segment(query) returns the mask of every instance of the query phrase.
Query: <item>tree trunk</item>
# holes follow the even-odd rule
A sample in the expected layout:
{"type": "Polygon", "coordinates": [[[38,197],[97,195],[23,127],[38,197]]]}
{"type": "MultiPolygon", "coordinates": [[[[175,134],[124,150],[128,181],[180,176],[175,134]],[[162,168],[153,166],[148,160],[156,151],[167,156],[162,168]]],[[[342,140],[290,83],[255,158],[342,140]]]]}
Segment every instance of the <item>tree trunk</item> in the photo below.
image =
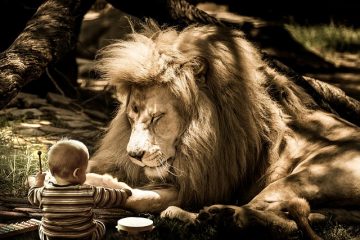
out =
{"type": "Polygon", "coordinates": [[[209,24],[224,25],[221,21],[209,15],[203,11],[197,8],[186,0],[141,0],[133,1],[111,0],[107,0],[113,7],[142,19],[144,17],[149,17],[155,19],[158,23],[163,24],[180,26],[184,27],[188,25],[193,23],[202,24],[209,24]]]}
{"type": "Polygon", "coordinates": [[[80,27],[83,17],[96,0],[49,0],[40,6],[38,10],[27,24],[24,30],[7,50],[0,54],[0,109],[13,99],[22,88],[25,85],[32,80],[39,78],[50,63],[55,63],[68,53],[75,48],[80,27]]]}

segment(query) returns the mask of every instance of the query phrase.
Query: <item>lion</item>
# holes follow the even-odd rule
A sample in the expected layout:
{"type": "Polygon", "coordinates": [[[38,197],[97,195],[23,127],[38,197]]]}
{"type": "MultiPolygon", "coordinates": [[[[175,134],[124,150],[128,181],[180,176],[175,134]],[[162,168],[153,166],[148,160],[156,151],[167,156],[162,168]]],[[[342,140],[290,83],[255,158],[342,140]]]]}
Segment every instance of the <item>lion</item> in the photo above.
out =
{"type": "MultiPolygon", "coordinates": [[[[131,33],[127,39],[118,41],[103,49],[99,55],[98,70],[115,88],[121,104],[99,144],[98,149],[90,160],[88,172],[100,174],[109,174],[132,188],[133,194],[127,201],[127,208],[134,211],[161,213],[161,216],[196,222],[227,216],[241,229],[256,225],[277,229],[288,235],[299,228],[312,239],[320,239],[309,225],[309,220],[321,219],[331,213],[347,211],[360,206],[360,131],[359,127],[320,107],[310,95],[287,76],[279,72],[263,59],[259,50],[248,41],[240,31],[212,25],[192,25],[180,31],[173,28],[163,29],[151,21],[142,31],[131,33]]],[[[359,212],[352,211],[347,221],[359,221],[359,212]]]]}

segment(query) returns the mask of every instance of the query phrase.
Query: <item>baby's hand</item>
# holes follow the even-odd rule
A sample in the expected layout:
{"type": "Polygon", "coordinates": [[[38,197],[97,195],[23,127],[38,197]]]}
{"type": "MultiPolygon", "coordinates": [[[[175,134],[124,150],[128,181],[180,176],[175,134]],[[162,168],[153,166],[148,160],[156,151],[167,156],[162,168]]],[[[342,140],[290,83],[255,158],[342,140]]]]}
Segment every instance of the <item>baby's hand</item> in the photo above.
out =
{"type": "Polygon", "coordinates": [[[124,206],[128,198],[132,195],[132,191],[130,189],[126,188],[123,188],[119,189],[111,189],[111,191],[116,191],[116,192],[121,194],[121,198],[117,198],[120,199],[121,199],[121,201],[120,206],[124,206]]]}
{"type": "Polygon", "coordinates": [[[38,172],[35,177],[35,184],[34,186],[38,187],[42,187],[44,185],[44,181],[45,179],[46,173],[38,172]]]}
{"type": "Polygon", "coordinates": [[[123,188],[122,190],[126,193],[127,196],[125,197],[127,198],[131,196],[132,196],[132,191],[131,190],[127,188],[123,188]]]}

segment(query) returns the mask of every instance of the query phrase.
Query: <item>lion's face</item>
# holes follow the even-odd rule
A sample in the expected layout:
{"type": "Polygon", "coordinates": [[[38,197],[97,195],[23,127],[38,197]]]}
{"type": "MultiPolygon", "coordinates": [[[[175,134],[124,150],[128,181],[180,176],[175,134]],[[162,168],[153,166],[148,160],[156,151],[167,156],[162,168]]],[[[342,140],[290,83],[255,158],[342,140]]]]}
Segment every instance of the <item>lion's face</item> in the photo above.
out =
{"type": "Polygon", "coordinates": [[[127,150],[130,160],[134,163],[144,168],[146,176],[151,179],[161,178],[162,179],[168,177],[170,165],[175,158],[176,148],[176,141],[179,135],[181,127],[181,119],[174,106],[175,100],[166,88],[157,86],[155,87],[146,87],[140,88],[132,87],[126,111],[131,127],[131,135],[127,146],[127,150]]]}

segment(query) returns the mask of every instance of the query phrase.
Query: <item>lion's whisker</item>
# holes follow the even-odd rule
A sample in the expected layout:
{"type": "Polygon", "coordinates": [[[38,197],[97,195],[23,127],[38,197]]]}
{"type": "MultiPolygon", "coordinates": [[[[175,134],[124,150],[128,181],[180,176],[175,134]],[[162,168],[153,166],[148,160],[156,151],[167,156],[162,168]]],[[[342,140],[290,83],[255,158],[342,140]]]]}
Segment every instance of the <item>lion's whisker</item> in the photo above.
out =
{"type": "Polygon", "coordinates": [[[167,170],[166,171],[173,176],[178,177],[182,175],[183,171],[180,170],[176,168],[167,162],[164,162],[164,167],[165,165],[167,170]],[[178,170],[179,174],[178,174],[170,169],[178,170]]]}

